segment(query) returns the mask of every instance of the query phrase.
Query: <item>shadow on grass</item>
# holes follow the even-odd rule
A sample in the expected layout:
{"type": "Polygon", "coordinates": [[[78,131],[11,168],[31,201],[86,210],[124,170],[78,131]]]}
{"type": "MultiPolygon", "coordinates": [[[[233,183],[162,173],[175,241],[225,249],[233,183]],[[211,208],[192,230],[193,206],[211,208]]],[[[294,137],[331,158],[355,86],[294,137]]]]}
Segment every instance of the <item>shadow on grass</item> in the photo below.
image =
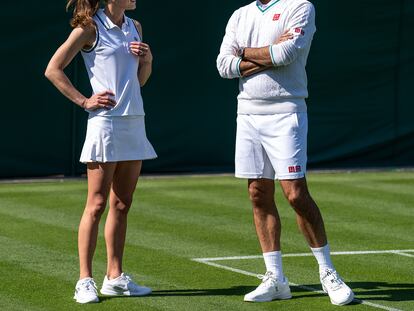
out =
{"type": "MultiPolygon", "coordinates": [[[[196,296],[241,296],[250,291],[254,289],[254,287],[248,286],[238,286],[229,288],[207,289],[185,289],[163,290],[153,290],[152,294],[144,297],[158,297],[179,296],[189,296],[187,297],[196,296]]],[[[105,296],[100,298],[102,301],[115,298],[124,298],[122,297],[111,297],[105,296]]]]}
{"type": "MultiPolygon", "coordinates": [[[[153,290],[152,294],[145,297],[165,297],[172,296],[170,297],[183,296],[189,297],[198,296],[234,296],[243,297],[247,293],[255,289],[257,286],[234,286],[236,287],[226,288],[200,289],[186,289],[164,290],[153,290]]],[[[315,297],[316,296],[323,296],[323,294],[315,293],[308,293],[299,297],[294,296],[293,299],[297,298],[301,298],[309,296],[315,297]]],[[[124,298],[122,297],[111,297],[105,296],[100,298],[102,301],[115,298],[124,298]]],[[[297,288],[291,287],[292,292],[297,291],[297,288]]],[[[303,291],[301,289],[298,290],[303,291]]]]}
{"type": "Polygon", "coordinates": [[[374,282],[350,282],[349,285],[356,293],[359,298],[365,300],[372,300],[395,301],[414,301],[414,283],[403,284],[401,283],[374,282]]]}
{"type": "MultiPolygon", "coordinates": [[[[355,293],[357,300],[350,304],[351,305],[361,304],[359,300],[363,300],[367,301],[371,300],[380,301],[414,301],[414,284],[397,284],[382,282],[348,282],[347,284],[352,288],[355,293]]],[[[247,293],[255,289],[255,286],[235,286],[228,288],[198,289],[184,289],[162,290],[153,290],[152,295],[135,298],[158,297],[172,297],[183,296],[187,297],[202,296],[238,296],[242,297],[247,293]]],[[[295,286],[291,286],[291,290],[293,295],[292,299],[300,299],[310,297],[318,297],[327,296],[325,294],[314,292],[295,286]]],[[[114,297],[105,296],[100,297],[100,301],[123,298],[134,298],[132,297],[114,297]]],[[[317,290],[322,290],[320,284],[306,284],[305,286],[313,288],[317,290]]]]}
{"type": "MultiPolygon", "coordinates": [[[[354,291],[356,298],[367,301],[371,300],[382,301],[414,301],[414,283],[408,283],[404,284],[400,283],[374,282],[347,282],[347,285],[354,291]]],[[[291,287],[292,292],[296,292],[298,294],[294,295],[298,298],[303,297],[299,294],[302,292],[307,292],[307,290],[297,287],[291,287]]],[[[319,284],[307,284],[302,286],[307,286],[315,289],[322,290],[321,285],[319,284]]],[[[352,304],[358,304],[357,301],[352,304]]]]}

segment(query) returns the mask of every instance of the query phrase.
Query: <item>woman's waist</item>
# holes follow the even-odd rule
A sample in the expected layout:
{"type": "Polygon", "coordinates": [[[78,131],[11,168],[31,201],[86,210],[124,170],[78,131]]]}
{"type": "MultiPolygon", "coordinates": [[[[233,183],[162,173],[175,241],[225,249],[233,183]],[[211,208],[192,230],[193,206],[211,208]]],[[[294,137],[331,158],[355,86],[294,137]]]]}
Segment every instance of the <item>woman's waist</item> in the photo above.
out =
{"type": "Polygon", "coordinates": [[[129,116],[141,116],[145,115],[142,98],[140,97],[138,98],[131,98],[119,101],[118,102],[115,98],[116,104],[113,108],[109,109],[104,108],[93,110],[86,110],[88,111],[90,118],[97,115],[102,116],[124,117],[129,116]]]}

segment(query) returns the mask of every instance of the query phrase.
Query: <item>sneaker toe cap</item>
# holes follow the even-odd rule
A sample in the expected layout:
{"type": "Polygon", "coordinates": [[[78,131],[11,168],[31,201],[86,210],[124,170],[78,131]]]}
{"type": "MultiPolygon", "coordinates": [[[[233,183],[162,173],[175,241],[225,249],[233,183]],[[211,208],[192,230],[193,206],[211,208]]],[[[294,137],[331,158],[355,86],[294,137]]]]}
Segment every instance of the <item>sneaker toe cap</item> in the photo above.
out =
{"type": "Polygon", "coordinates": [[[84,295],[80,296],[75,296],[74,299],[79,303],[83,304],[90,303],[99,302],[99,298],[97,296],[93,295],[84,295]]]}
{"type": "Polygon", "coordinates": [[[133,296],[143,296],[148,295],[152,293],[152,289],[147,287],[141,286],[136,286],[138,287],[134,287],[134,289],[130,291],[132,297],[133,296]]]}
{"type": "Polygon", "coordinates": [[[353,292],[350,288],[345,288],[347,289],[344,289],[339,292],[331,298],[332,302],[337,305],[344,305],[349,303],[353,301],[354,297],[354,293],[353,292]]]}

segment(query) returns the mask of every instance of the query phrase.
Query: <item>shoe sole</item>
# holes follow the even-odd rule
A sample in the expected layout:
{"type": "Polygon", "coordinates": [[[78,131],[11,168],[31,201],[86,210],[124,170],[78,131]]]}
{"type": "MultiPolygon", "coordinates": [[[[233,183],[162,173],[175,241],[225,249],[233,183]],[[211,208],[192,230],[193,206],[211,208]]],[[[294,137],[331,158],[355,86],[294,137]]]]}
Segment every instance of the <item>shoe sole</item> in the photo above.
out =
{"type": "Polygon", "coordinates": [[[350,303],[354,300],[354,294],[352,291],[352,293],[346,301],[339,303],[333,300],[332,299],[329,295],[328,291],[326,290],[325,286],[322,285],[323,291],[329,296],[330,300],[333,305],[341,306],[346,305],[350,303]]]}
{"type": "Polygon", "coordinates": [[[72,298],[78,303],[83,304],[93,303],[97,303],[99,302],[99,298],[97,297],[92,300],[82,300],[77,298],[76,295],[72,298]]]}
{"type": "Polygon", "coordinates": [[[331,299],[330,300],[333,305],[341,306],[346,305],[350,303],[354,300],[354,296],[353,292],[346,301],[339,303],[336,302],[331,299]]]}
{"type": "Polygon", "coordinates": [[[291,294],[289,295],[278,297],[271,299],[248,299],[244,298],[244,301],[247,302],[268,302],[276,300],[287,300],[292,298],[292,296],[291,294]]]}
{"type": "Polygon", "coordinates": [[[137,297],[144,296],[148,295],[152,293],[152,290],[144,291],[137,293],[131,293],[130,291],[120,292],[115,291],[106,289],[102,289],[101,288],[100,293],[107,296],[124,296],[137,297]]]}

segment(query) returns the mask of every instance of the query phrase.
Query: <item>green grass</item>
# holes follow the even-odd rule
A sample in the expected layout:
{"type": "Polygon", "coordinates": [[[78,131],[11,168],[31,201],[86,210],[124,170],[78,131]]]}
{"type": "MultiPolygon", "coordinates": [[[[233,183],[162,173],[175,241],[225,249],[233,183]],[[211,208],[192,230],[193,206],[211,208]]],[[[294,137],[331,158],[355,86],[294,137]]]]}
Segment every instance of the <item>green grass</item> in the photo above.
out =
{"type": "MultiPolygon", "coordinates": [[[[102,298],[100,304],[79,306],[72,299],[74,286],[78,276],[77,245],[77,228],[86,195],[86,181],[73,181],[40,183],[0,184],[0,310],[220,310],[335,310],[325,295],[292,286],[293,299],[261,304],[249,304],[242,301],[243,295],[258,285],[259,279],[195,262],[191,258],[258,255],[260,251],[252,221],[251,209],[246,190],[246,181],[228,177],[205,176],[207,177],[144,178],[140,180],[130,214],[124,268],[141,283],[153,288],[153,296],[138,298],[102,298]]],[[[414,249],[414,172],[373,172],[362,173],[309,174],[308,179],[312,194],[322,210],[332,251],[414,249]]],[[[414,258],[393,254],[374,254],[370,255],[334,256],[333,260],[338,270],[354,290],[358,298],[371,303],[402,310],[414,310],[414,258]]],[[[295,224],[294,214],[277,188],[277,202],[283,223],[282,244],[284,254],[310,252],[295,224]]],[[[283,262],[285,272],[291,282],[319,288],[316,263],[313,257],[286,257],[283,262]]],[[[229,260],[219,263],[254,273],[264,273],[264,265],[261,259],[229,260]]],[[[105,251],[101,225],[100,237],[94,260],[95,279],[100,286],[105,272],[105,251]]],[[[344,308],[348,310],[376,310],[368,305],[354,304],[344,308]]]]}

